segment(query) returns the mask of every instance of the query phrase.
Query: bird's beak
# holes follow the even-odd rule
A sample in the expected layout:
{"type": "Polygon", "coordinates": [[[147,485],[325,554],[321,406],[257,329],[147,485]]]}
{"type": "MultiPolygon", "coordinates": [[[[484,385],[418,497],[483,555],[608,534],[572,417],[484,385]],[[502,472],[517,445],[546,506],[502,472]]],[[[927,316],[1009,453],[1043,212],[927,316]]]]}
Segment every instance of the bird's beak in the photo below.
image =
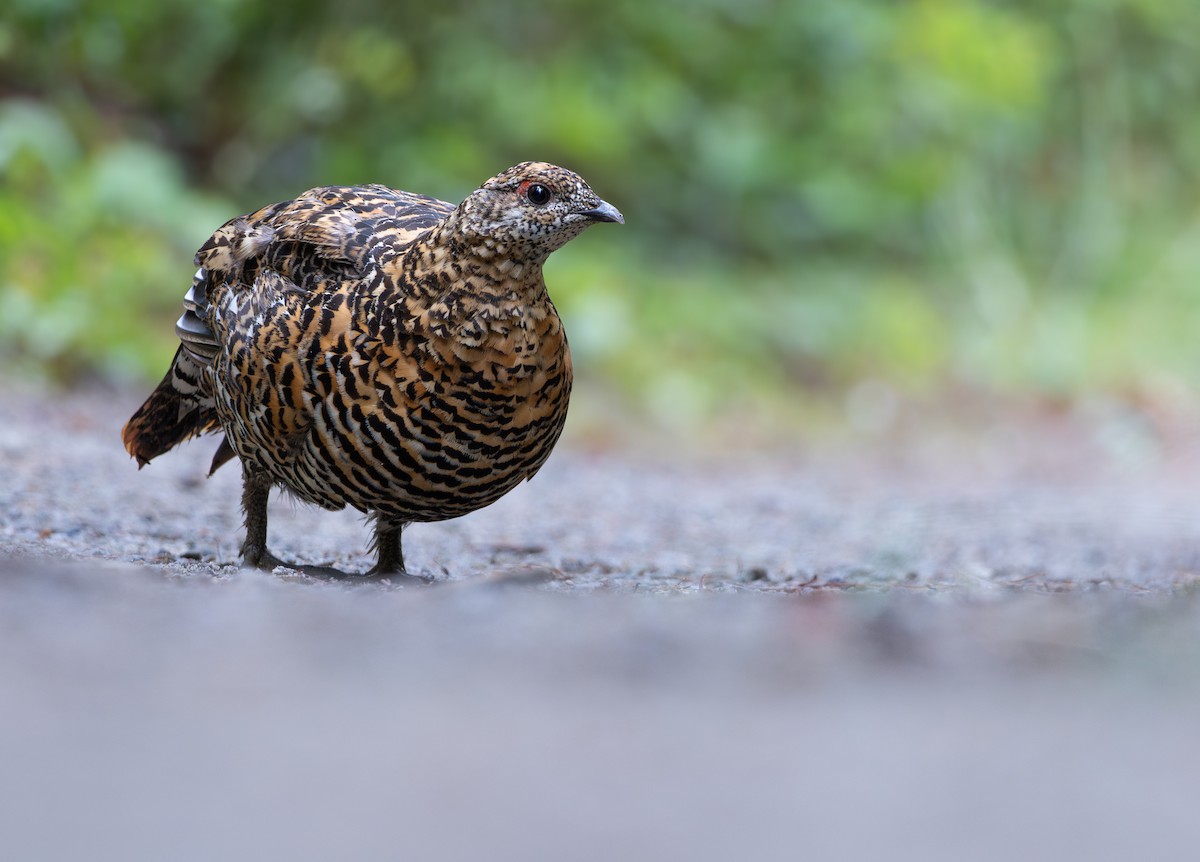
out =
{"type": "Polygon", "coordinates": [[[620,212],[612,205],[603,200],[595,207],[580,214],[591,220],[624,224],[624,218],[620,212]]]}

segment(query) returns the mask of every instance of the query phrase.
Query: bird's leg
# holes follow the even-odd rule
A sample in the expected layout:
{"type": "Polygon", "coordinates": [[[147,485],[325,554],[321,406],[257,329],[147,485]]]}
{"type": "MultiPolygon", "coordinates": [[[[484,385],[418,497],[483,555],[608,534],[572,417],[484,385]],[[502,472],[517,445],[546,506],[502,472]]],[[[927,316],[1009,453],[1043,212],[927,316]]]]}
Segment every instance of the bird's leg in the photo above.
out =
{"type": "Polygon", "coordinates": [[[245,515],[246,538],[242,548],[242,554],[245,565],[268,571],[280,566],[297,571],[312,577],[339,580],[369,579],[374,580],[406,575],[404,568],[401,544],[401,535],[404,524],[383,519],[377,520],[374,544],[377,552],[377,564],[362,576],[353,576],[329,566],[299,565],[282,561],[267,550],[268,501],[271,484],[265,473],[251,469],[244,465],[242,502],[245,515]]]}
{"type": "Polygon", "coordinates": [[[396,576],[407,576],[404,566],[401,540],[404,524],[381,517],[376,520],[374,545],[377,555],[376,564],[361,577],[378,579],[396,576]]]}
{"type": "Polygon", "coordinates": [[[270,482],[266,474],[253,470],[243,463],[243,484],[242,505],[245,517],[246,537],[241,550],[244,563],[249,566],[269,571],[279,566],[289,566],[269,552],[266,547],[270,482]]]}
{"type": "Polygon", "coordinates": [[[245,565],[267,571],[271,571],[280,566],[317,578],[341,579],[349,577],[344,572],[329,566],[301,565],[282,561],[267,550],[268,502],[271,482],[265,473],[252,470],[243,464],[243,495],[242,500],[245,517],[246,538],[242,548],[242,556],[245,565]]]}
{"type": "Polygon", "coordinates": [[[380,517],[376,522],[375,529],[374,546],[377,556],[376,565],[365,574],[371,577],[405,573],[401,541],[403,525],[380,517]]]}

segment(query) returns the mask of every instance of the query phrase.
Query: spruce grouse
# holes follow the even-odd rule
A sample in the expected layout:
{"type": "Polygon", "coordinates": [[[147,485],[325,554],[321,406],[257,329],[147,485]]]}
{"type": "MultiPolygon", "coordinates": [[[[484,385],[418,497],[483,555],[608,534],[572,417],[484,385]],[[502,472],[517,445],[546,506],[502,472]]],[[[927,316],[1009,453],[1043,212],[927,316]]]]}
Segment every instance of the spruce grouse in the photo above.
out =
{"type": "Polygon", "coordinates": [[[230,221],[215,232],[196,254],[197,271],[175,330],[182,342],[165,377],[122,430],[125,447],[141,466],[194,435],[224,431],[211,470],[237,455],[242,465],[246,538],[241,551],[246,564],[269,569],[283,564],[267,550],[267,500],[271,486],[282,486],[300,499],[334,511],[350,506],[374,518],[377,560],[367,577],[404,573],[400,531],[409,523],[455,518],[488,505],[539,470],[559,437],[567,411],[573,373],[566,337],[542,276],[546,257],[595,222],[624,222],[619,210],[604,201],[575,173],[547,163],[521,163],[487,181],[458,205],[377,185],[319,188],[230,221]]]}

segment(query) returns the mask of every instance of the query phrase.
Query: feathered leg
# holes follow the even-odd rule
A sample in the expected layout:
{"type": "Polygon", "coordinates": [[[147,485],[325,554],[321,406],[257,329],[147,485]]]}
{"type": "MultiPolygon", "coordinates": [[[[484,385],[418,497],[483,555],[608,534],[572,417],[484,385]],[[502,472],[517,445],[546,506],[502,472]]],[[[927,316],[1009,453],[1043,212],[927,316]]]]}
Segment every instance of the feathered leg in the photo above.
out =
{"type": "Polygon", "coordinates": [[[381,520],[376,523],[375,544],[377,552],[377,564],[363,575],[349,574],[330,566],[299,565],[282,561],[267,550],[268,501],[271,484],[266,474],[243,465],[243,488],[242,503],[245,516],[246,537],[241,551],[245,565],[269,571],[281,566],[313,577],[339,580],[380,579],[406,575],[404,568],[400,535],[405,524],[381,520]]]}
{"type": "Polygon", "coordinates": [[[377,561],[375,566],[365,573],[364,577],[379,578],[406,574],[403,560],[401,538],[404,524],[379,518],[376,523],[374,546],[377,554],[377,561]]]}
{"type": "Polygon", "coordinates": [[[245,517],[246,537],[241,551],[244,563],[249,566],[269,571],[279,566],[293,567],[277,558],[267,550],[268,501],[271,484],[266,474],[252,469],[249,465],[243,463],[243,485],[242,504],[245,517]]]}
{"type": "MultiPolygon", "coordinates": [[[[271,484],[266,474],[243,464],[243,488],[242,503],[245,516],[246,537],[241,551],[245,565],[269,571],[281,566],[314,577],[340,580],[381,579],[397,576],[406,577],[402,556],[401,535],[404,524],[381,519],[377,522],[374,543],[377,553],[377,564],[363,575],[352,575],[330,566],[299,565],[282,561],[267,550],[268,501],[271,484]]],[[[414,580],[430,580],[416,576],[414,580]]]]}
{"type": "Polygon", "coordinates": [[[243,561],[245,565],[264,570],[271,571],[280,566],[317,578],[336,579],[351,579],[355,577],[330,566],[303,565],[285,562],[271,554],[267,547],[268,502],[271,483],[266,474],[243,463],[243,490],[242,503],[245,516],[246,538],[242,548],[243,561]]]}

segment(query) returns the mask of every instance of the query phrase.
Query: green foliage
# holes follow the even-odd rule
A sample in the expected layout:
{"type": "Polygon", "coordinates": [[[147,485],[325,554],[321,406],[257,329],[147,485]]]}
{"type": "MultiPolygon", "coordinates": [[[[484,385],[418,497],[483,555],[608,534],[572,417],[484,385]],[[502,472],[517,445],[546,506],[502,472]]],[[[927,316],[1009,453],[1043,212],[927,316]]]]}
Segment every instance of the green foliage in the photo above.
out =
{"type": "Polygon", "coordinates": [[[625,230],[593,234],[558,255],[551,272],[583,368],[640,395],[650,413],[688,417],[773,392],[839,393],[868,377],[915,389],[947,382],[1060,391],[1136,384],[1147,375],[1190,370],[1200,358],[1189,334],[1199,322],[1190,294],[1200,141],[1199,5],[1192,0],[839,0],[610,0],[606,3],[456,0],[436,4],[301,0],[283,7],[258,0],[146,3],[142,0],[11,0],[0,30],[0,331],[9,355],[65,370],[158,371],[171,350],[170,326],[196,244],[227,217],[320,183],[379,181],[456,200],[483,178],[520,159],[543,158],[575,167],[628,216],[625,230]]]}
{"type": "Polygon", "coordinates": [[[6,181],[0,188],[0,253],[3,264],[0,297],[0,335],[15,363],[53,368],[64,377],[94,367],[115,375],[141,372],[161,362],[172,341],[170,322],[176,315],[179,297],[155,287],[182,283],[190,255],[214,225],[226,220],[226,207],[187,188],[176,161],[161,150],[133,140],[117,141],[86,153],[61,116],[38,103],[13,100],[0,105],[0,160],[6,181]]]}

